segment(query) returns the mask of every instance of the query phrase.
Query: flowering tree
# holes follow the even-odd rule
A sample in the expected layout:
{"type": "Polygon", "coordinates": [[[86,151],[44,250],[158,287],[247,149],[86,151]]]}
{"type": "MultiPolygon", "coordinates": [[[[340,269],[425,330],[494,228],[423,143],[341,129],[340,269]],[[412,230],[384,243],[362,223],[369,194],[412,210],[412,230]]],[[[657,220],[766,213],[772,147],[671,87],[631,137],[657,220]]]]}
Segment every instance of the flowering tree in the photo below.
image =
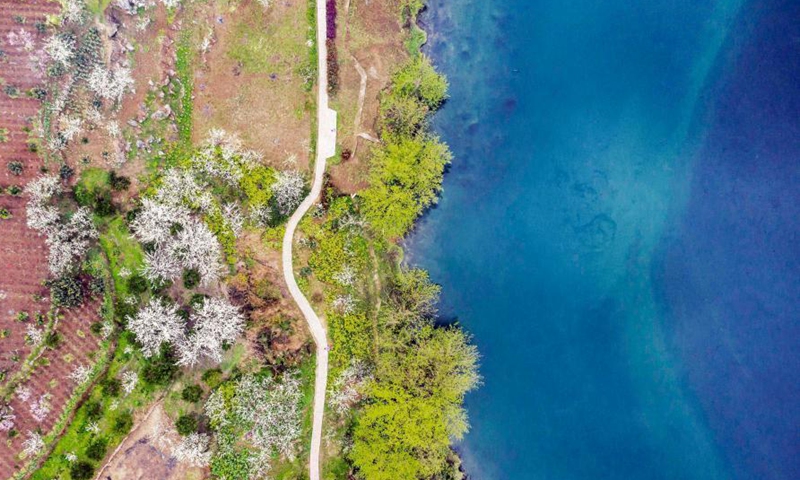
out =
{"type": "Polygon", "coordinates": [[[88,381],[92,370],[92,368],[84,365],[79,365],[70,373],[69,378],[79,385],[84,383],[88,381]]]}
{"type": "Polygon", "coordinates": [[[26,458],[30,456],[37,455],[40,453],[44,446],[44,442],[40,434],[32,431],[28,431],[26,440],[22,442],[23,450],[21,454],[22,458],[26,458]]]}
{"type": "Polygon", "coordinates": [[[52,61],[62,64],[67,64],[73,57],[75,53],[75,42],[73,37],[64,35],[54,35],[48,39],[44,46],[44,51],[52,61]]]}
{"type": "Polygon", "coordinates": [[[305,183],[300,173],[296,171],[284,171],[278,173],[276,182],[273,185],[273,191],[278,210],[284,216],[291,214],[300,204],[302,200],[305,183]]]}
{"type": "Polygon", "coordinates": [[[346,369],[337,377],[332,386],[328,395],[329,403],[338,414],[343,414],[346,412],[362,398],[365,385],[371,379],[371,375],[367,365],[359,361],[353,361],[351,365],[346,369]]]}
{"type": "Polygon", "coordinates": [[[217,362],[221,361],[224,344],[234,342],[241,333],[244,327],[244,317],[237,307],[222,299],[212,298],[205,301],[202,308],[193,317],[194,331],[178,344],[179,358],[178,365],[194,366],[204,357],[217,362]]]}
{"type": "Polygon", "coordinates": [[[7,405],[0,405],[0,430],[5,432],[9,431],[14,428],[16,416],[12,407],[6,404],[7,405]]]}
{"type": "Polygon", "coordinates": [[[127,371],[122,374],[121,378],[123,391],[127,395],[131,394],[138,383],[139,378],[137,373],[132,371],[127,371]]]}
{"type": "Polygon", "coordinates": [[[277,453],[293,459],[297,441],[301,432],[300,400],[302,395],[300,389],[300,383],[296,376],[287,374],[281,383],[277,383],[270,377],[259,378],[248,374],[238,381],[233,404],[233,413],[248,426],[248,437],[265,455],[277,453]]]}
{"type": "Polygon", "coordinates": [[[66,222],[62,222],[58,209],[50,204],[53,197],[61,193],[60,180],[54,175],[40,177],[29,184],[27,190],[30,196],[26,209],[28,226],[46,235],[46,243],[49,248],[48,257],[48,263],[51,273],[56,276],[62,276],[75,266],[76,260],[84,254],[88,249],[92,240],[98,238],[98,233],[92,221],[90,211],[84,207],[77,210],[66,222]]]}
{"type": "Polygon", "coordinates": [[[113,70],[107,70],[105,67],[97,65],[89,75],[88,80],[89,88],[100,97],[106,99],[114,101],[120,101],[125,93],[133,90],[134,81],[128,68],[120,67],[113,70]]]}
{"type": "Polygon", "coordinates": [[[209,464],[211,453],[208,448],[209,444],[209,438],[206,434],[193,433],[183,438],[172,451],[172,455],[179,461],[197,467],[203,467],[209,464]]]}
{"type": "Polygon", "coordinates": [[[184,336],[183,324],[177,313],[177,306],[173,305],[169,306],[157,300],[153,299],[133,317],[128,317],[128,329],[135,334],[137,341],[141,344],[143,355],[148,358],[158,353],[162,344],[176,342],[184,336]]]}
{"type": "Polygon", "coordinates": [[[51,396],[47,393],[46,393],[39,396],[38,399],[31,403],[30,407],[30,411],[33,418],[38,422],[42,422],[47,416],[50,412],[52,407],[50,402],[51,396]]]}

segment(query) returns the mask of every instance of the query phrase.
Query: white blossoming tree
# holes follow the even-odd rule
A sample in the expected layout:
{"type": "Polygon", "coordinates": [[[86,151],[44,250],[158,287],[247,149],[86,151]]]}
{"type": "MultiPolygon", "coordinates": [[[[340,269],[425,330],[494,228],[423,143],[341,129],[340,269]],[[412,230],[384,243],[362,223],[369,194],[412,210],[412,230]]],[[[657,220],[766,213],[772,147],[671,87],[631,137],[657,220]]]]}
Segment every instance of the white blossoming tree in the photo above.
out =
{"type": "Polygon", "coordinates": [[[178,307],[174,305],[167,305],[157,300],[152,300],[134,316],[128,318],[128,329],[133,332],[141,346],[143,355],[148,358],[158,353],[163,343],[173,343],[183,338],[184,332],[183,322],[177,314],[178,307]]]}
{"type": "Polygon", "coordinates": [[[37,455],[41,452],[44,447],[44,442],[40,434],[32,431],[28,431],[26,435],[27,438],[23,441],[22,445],[23,449],[21,453],[22,458],[26,458],[37,455]]]}
{"type": "Polygon", "coordinates": [[[120,101],[125,93],[133,90],[134,81],[128,68],[122,67],[118,67],[112,70],[108,70],[104,67],[100,66],[96,66],[94,70],[89,74],[88,81],[89,88],[101,98],[116,102],[120,101]]]}
{"type": "Polygon", "coordinates": [[[236,340],[243,330],[245,320],[243,315],[237,307],[222,299],[210,298],[205,301],[202,307],[192,318],[194,325],[194,330],[178,344],[179,364],[185,366],[194,366],[205,357],[216,362],[222,361],[223,346],[236,340]]]}
{"type": "Polygon", "coordinates": [[[277,208],[280,214],[285,216],[289,215],[299,206],[302,201],[305,185],[303,178],[299,172],[291,170],[278,172],[276,181],[272,187],[277,208]]]}

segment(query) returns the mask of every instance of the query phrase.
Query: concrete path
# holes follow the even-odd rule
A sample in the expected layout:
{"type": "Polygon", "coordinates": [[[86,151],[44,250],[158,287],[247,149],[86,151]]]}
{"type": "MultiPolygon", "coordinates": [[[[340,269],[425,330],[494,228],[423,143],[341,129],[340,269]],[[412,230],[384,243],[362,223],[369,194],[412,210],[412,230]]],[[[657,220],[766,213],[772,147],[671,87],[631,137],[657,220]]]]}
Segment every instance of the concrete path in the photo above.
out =
{"type": "Polygon", "coordinates": [[[328,373],[328,347],[325,327],[299,288],[294,276],[293,265],[293,240],[296,229],[301,219],[317,201],[321,192],[327,159],[336,154],[336,112],[328,107],[328,98],[326,32],[326,0],[317,0],[316,5],[318,61],[318,125],[315,166],[311,191],[288,221],[282,247],[282,264],[285,281],[291,294],[304,316],[316,344],[316,365],[312,433],[309,466],[310,480],[320,480],[320,455],[326,388],[328,373]]]}

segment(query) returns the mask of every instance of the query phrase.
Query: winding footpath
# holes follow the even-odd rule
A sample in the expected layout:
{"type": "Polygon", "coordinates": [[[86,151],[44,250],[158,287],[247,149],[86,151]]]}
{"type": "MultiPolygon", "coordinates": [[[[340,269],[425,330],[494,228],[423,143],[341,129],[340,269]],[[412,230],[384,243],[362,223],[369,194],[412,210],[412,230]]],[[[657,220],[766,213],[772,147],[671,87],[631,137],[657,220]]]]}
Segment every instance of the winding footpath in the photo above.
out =
{"type": "Polygon", "coordinates": [[[288,221],[282,245],[282,264],[285,281],[291,294],[304,316],[316,345],[316,362],[312,433],[309,463],[309,472],[310,480],[320,480],[320,455],[326,388],[328,373],[328,345],[325,327],[300,289],[295,279],[293,267],[293,240],[296,229],[301,219],[320,197],[327,159],[335,155],[336,149],[336,112],[330,109],[328,105],[327,59],[326,36],[326,0],[317,0],[316,5],[316,20],[318,56],[318,112],[317,121],[318,127],[315,166],[311,191],[288,221]]]}

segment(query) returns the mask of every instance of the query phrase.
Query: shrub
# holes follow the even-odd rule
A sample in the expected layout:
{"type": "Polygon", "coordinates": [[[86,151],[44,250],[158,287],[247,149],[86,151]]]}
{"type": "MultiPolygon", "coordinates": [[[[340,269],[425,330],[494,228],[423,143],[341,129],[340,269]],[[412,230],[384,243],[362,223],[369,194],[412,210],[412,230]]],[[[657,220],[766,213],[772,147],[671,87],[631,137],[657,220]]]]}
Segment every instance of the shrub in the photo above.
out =
{"type": "Polygon", "coordinates": [[[119,380],[115,378],[106,378],[102,383],[102,393],[107,396],[117,397],[119,395],[121,388],[121,384],[119,380]]]}
{"type": "Polygon", "coordinates": [[[45,339],[45,344],[48,348],[55,349],[59,347],[62,341],[62,337],[60,333],[56,332],[50,332],[45,339]]]}
{"type": "Polygon", "coordinates": [[[203,389],[198,385],[190,385],[185,387],[182,391],[182,400],[189,402],[194,403],[198,402],[201,398],[203,393],[203,389]]]}
{"type": "Polygon", "coordinates": [[[116,191],[120,191],[127,190],[131,183],[128,177],[118,175],[115,171],[111,171],[109,177],[109,182],[112,189],[116,191]]]}
{"type": "Polygon", "coordinates": [[[70,466],[70,477],[74,480],[88,480],[94,477],[94,468],[93,464],[87,461],[77,461],[70,466]]]}
{"type": "Polygon", "coordinates": [[[95,439],[90,442],[86,450],[86,454],[88,458],[98,461],[104,459],[107,449],[108,441],[104,438],[100,437],[95,439]]]}
{"type": "Polygon", "coordinates": [[[8,209],[4,207],[0,207],[0,219],[4,219],[3,220],[12,218],[13,215],[11,213],[8,209]]]}
{"type": "Polygon", "coordinates": [[[198,425],[198,418],[194,415],[181,415],[176,422],[176,428],[179,434],[183,436],[186,436],[197,431],[198,425]]]}
{"type": "Polygon", "coordinates": [[[75,278],[69,277],[62,277],[45,283],[50,288],[51,294],[51,300],[54,306],[61,306],[67,308],[75,307],[81,305],[84,299],[83,290],[81,285],[75,278]]]}
{"type": "Polygon", "coordinates": [[[185,288],[190,289],[196,287],[199,283],[201,279],[200,273],[194,269],[188,269],[183,272],[183,283],[185,288]]]}
{"type": "Polygon", "coordinates": [[[110,192],[106,191],[100,191],[95,194],[93,202],[93,209],[98,215],[103,216],[107,216],[112,215],[115,211],[115,207],[111,199],[110,192]]]}
{"type": "Polygon", "coordinates": [[[22,187],[21,187],[17,185],[13,185],[9,187],[8,188],[8,193],[13,196],[19,196],[22,192],[22,187]]]}
{"type": "Polygon", "coordinates": [[[167,385],[172,381],[176,374],[178,369],[175,365],[175,360],[171,350],[166,347],[162,347],[161,354],[147,359],[145,366],[142,369],[142,378],[145,384],[153,386],[162,386],[167,385]]]}
{"type": "Polygon", "coordinates": [[[127,286],[129,291],[134,294],[140,294],[145,293],[148,289],[148,285],[146,279],[139,275],[131,275],[127,280],[127,286]]]}
{"type": "Polygon", "coordinates": [[[101,295],[105,293],[105,280],[101,277],[93,277],[89,283],[89,289],[93,295],[101,295]]]}
{"type": "Polygon", "coordinates": [[[130,430],[133,425],[133,417],[130,411],[126,411],[121,413],[115,418],[113,428],[116,433],[126,433],[130,430]]]}
{"type": "Polygon", "coordinates": [[[59,175],[61,179],[65,181],[70,179],[74,174],[75,173],[74,169],[70,167],[66,164],[62,164],[59,170],[59,175]]]}
{"type": "Polygon", "coordinates": [[[102,330],[103,326],[102,322],[93,322],[90,327],[90,331],[95,335],[100,335],[100,334],[102,330]]]}
{"type": "Polygon", "coordinates": [[[85,410],[88,420],[98,420],[102,417],[103,413],[102,404],[97,401],[88,401],[85,406],[85,410]]]}
{"type": "Polygon", "coordinates": [[[189,306],[193,309],[201,309],[207,297],[206,295],[199,293],[195,293],[190,297],[189,306]]]}
{"type": "Polygon", "coordinates": [[[10,173],[14,175],[18,176],[22,174],[24,169],[22,162],[18,161],[9,161],[7,164],[7,168],[10,173]]]}
{"type": "Polygon", "coordinates": [[[214,368],[205,371],[202,376],[202,380],[209,388],[214,389],[222,383],[223,379],[223,375],[222,371],[218,368],[214,368]]]}

